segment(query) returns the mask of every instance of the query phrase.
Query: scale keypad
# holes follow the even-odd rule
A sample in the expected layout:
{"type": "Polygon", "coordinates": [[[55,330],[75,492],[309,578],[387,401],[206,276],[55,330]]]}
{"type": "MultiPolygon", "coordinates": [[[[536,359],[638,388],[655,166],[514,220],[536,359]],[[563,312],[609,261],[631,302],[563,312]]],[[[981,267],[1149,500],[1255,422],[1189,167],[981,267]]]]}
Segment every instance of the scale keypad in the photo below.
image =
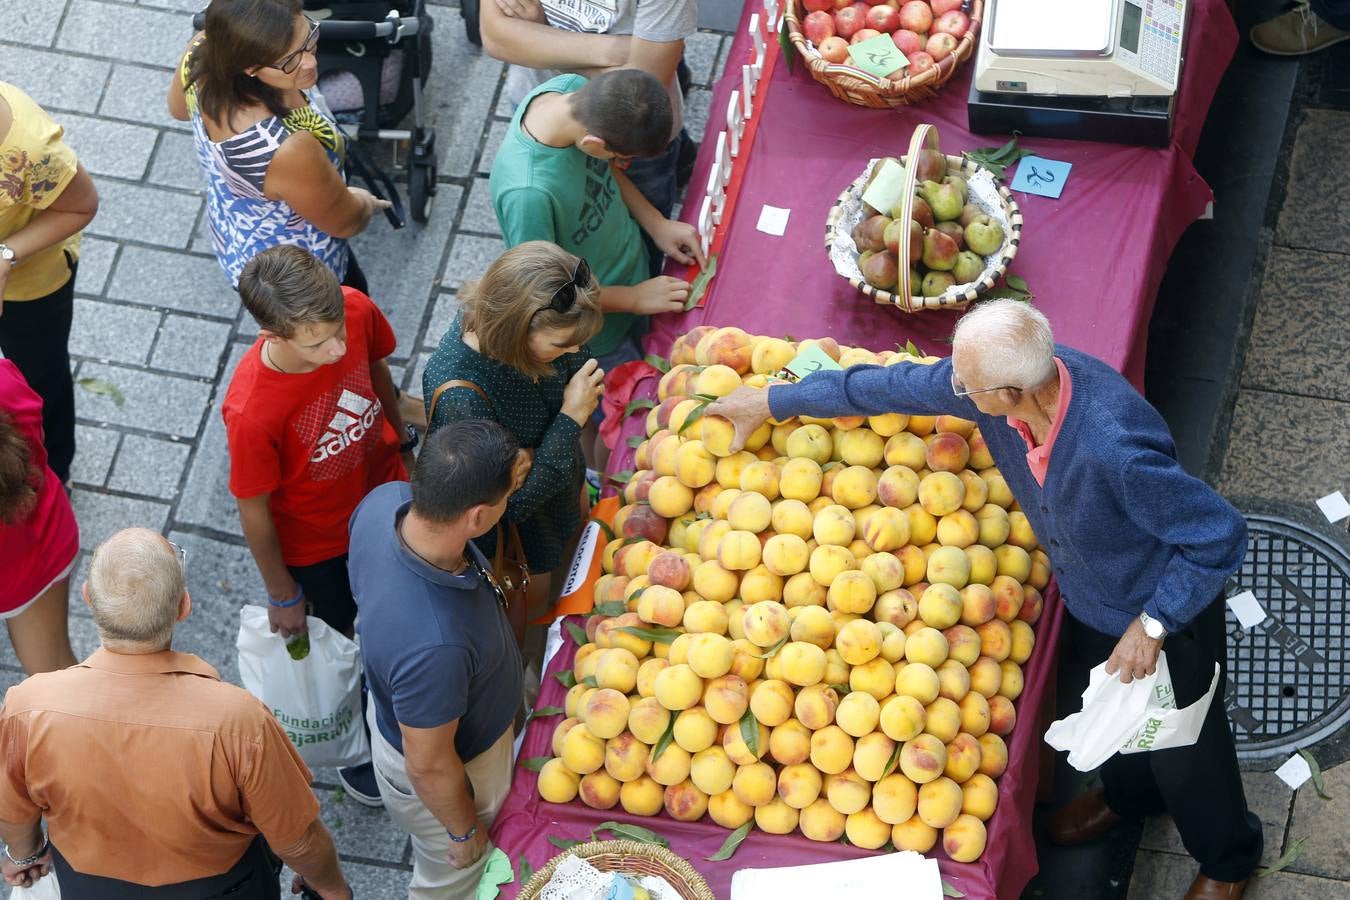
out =
{"type": "Polygon", "coordinates": [[[1141,39],[1139,49],[1139,65],[1144,72],[1166,83],[1170,83],[1176,78],[1178,61],[1181,54],[1181,42],[1184,12],[1184,0],[1145,0],[1145,5],[1141,39]]]}

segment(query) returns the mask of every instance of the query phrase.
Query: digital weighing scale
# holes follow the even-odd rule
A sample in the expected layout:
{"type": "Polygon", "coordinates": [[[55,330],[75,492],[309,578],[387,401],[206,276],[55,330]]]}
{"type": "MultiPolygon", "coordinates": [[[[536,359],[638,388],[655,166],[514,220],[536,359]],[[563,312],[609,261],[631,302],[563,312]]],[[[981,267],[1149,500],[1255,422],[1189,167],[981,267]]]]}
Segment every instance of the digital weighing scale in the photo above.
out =
{"type": "Polygon", "coordinates": [[[1179,85],[1189,0],[990,0],[980,37],[969,99],[969,122],[972,132],[1005,134],[1014,131],[1038,136],[1164,146],[1170,142],[1171,118],[1179,85]]]}

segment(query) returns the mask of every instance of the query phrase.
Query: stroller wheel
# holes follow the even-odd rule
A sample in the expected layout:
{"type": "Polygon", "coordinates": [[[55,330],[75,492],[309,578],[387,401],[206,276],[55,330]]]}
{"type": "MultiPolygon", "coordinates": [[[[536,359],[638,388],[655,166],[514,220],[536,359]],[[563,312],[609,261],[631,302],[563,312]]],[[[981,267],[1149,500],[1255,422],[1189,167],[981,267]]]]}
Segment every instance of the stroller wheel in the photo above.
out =
{"type": "Polygon", "coordinates": [[[408,195],[410,212],[414,221],[424,225],[428,220],[436,188],[436,170],[434,165],[420,165],[414,164],[409,171],[408,195]]]}
{"type": "Polygon", "coordinates": [[[461,0],[461,12],[464,19],[466,35],[469,41],[473,44],[482,47],[479,23],[479,0],[461,0]]]}

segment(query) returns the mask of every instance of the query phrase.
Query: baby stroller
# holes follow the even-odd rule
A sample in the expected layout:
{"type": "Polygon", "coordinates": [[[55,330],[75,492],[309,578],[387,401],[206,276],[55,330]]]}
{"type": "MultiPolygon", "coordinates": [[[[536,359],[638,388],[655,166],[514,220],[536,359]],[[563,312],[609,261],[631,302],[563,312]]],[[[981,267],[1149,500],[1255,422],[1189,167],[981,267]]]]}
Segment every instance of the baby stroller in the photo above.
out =
{"type": "MultiPolygon", "coordinates": [[[[410,150],[407,161],[409,207],[414,221],[426,223],[436,189],[437,164],[434,149],[435,132],[425,126],[422,89],[430,73],[432,56],[430,36],[434,23],[425,8],[425,0],[334,0],[304,0],[305,13],[320,24],[316,54],[319,71],[319,91],[346,133],[364,139],[409,142],[410,150]],[[412,131],[398,127],[411,110],[413,117],[412,131]]],[[[394,203],[385,213],[395,228],[403,227],[401,204],[388,176],[362,154],[355,144],[349,144],[348,166],[367,183],[373,193],[394,203]]],[[[194,15],[193,29],[204,28],[205,13],[194,15]]]]}
{"type": "MultiPolygon", "coordinates": [[[[304,0],[306,14],[320,22],[317,58],[320,76],[318,87],[339,122],[355,128],[357,138],[407,143],[408,199],[412,219],[425,224],[436,189],[435,133],[425,125],[422,91],[430,73],[432,57],[430,34],[434,23],[421,0],[304,0]],[[411,111],[412,130],[398,127],[411,111]]],[[[351,154],[351,167],[368,181],[378,178],[387,184],[389,179],[357,150],[351,154]]]]}

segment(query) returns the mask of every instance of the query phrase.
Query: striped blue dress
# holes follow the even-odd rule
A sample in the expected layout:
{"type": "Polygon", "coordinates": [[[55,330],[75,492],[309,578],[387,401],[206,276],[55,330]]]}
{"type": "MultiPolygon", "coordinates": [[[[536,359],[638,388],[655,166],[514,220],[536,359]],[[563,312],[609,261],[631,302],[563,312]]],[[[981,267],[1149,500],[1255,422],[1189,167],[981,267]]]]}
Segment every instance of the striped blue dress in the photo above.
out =
{"type": "Polygon", "coordinates": [[[262,192],[267,170],[279,146],[293,133],[307,130],[321,143],[331,163],[342,173],[345,139],[316,91],[307,95],[308,105],[290,111],[285,117],[270,116],[243,132],[219,142],[210,139],[198,107],[195,88],[187,81],[191,52],[184,57],[180,70],[200,166],[208,179],[207,208],[215,253],[231,284],[237,288],[241,270],[250,258],[275,245],[290,244],[305,248],[328,266],[339,280],[345,277],[349,254],[347,240],[326,233],[294,211],[286,202],[269,198],[262,192]]]}

